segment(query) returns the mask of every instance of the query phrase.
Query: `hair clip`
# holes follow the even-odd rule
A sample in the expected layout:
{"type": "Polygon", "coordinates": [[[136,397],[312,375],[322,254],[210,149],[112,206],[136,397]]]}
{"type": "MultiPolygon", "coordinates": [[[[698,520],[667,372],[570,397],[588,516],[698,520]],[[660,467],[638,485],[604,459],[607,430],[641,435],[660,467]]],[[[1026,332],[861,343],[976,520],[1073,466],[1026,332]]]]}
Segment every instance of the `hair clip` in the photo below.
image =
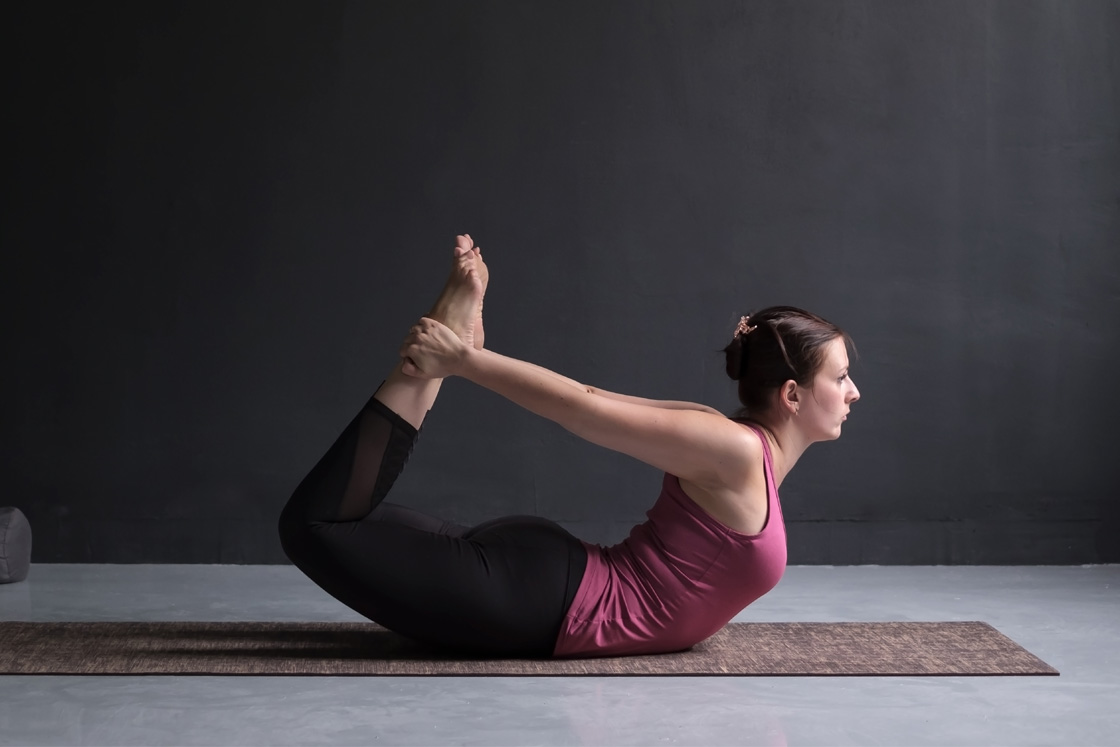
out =
{"type": "Polygon", "coordinates": [[[747,316],[742,316],[735,332],[735,336],[744,335],[748,334],[756,329],[758,325],[752,326],[749,325],[749,315],[747,316]]]}

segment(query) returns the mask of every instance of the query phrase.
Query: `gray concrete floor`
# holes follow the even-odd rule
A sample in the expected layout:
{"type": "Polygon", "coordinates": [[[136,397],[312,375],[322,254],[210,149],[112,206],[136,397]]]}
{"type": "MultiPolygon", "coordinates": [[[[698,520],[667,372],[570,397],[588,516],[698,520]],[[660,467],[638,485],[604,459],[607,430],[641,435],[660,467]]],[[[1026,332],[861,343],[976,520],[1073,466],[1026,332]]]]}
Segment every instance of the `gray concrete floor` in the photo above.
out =
{"type": "MultiPolygon", "coordinates": [[[[1061,671],[1061,677],[841,678],[526,678],[128,677],[0,676],[0,745],[631,745],[1120,745],[1120,566],[1062,567],[860,567],[791,567],[777,588],[735,619],[746,621],[886,621],[983,620],[1061,671]]],[[[363,619],[326,595],[291,566],[36,565],[25,582],[0,586],[0,620],[226,620],[359,621],[363,619]]]]}

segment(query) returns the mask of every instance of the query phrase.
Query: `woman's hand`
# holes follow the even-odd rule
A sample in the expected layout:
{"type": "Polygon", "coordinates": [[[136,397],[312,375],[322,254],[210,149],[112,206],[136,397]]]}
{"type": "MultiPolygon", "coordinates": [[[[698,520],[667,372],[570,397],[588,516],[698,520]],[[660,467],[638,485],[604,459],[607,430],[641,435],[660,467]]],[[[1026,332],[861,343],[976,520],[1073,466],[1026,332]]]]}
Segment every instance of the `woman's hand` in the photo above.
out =
{"type": "Polygon", "coordinates": [[[473,348],[464,343],[452,330],[441,323],[428,317],[423,317],[412,327],[399,352],[400,356],[404,359],[402,370],[406,375],[428,379],[442,378],[457,374],[462,363],[473,348]]]}

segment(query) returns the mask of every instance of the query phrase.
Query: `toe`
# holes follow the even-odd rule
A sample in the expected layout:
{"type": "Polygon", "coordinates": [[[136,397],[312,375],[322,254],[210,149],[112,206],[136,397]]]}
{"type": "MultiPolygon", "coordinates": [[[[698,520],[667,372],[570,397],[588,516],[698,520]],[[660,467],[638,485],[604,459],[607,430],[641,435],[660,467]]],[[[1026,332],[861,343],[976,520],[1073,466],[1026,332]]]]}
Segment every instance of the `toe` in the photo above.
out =
{"type": "Polygon", "coordinates": [[[473,245],[473,242],[468,235],[458,235],[456,239],[455,256],[461,256],[470,252],[473,245]]]}

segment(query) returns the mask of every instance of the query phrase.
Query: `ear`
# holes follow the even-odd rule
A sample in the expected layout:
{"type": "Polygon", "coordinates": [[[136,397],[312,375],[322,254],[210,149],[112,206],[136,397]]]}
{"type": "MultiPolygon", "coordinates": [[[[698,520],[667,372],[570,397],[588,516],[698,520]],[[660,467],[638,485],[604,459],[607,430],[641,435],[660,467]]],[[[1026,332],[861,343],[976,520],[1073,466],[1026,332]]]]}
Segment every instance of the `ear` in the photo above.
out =
{"type": "Polygon", "coordinates": [[[782,412],[792,414],[796,413],[800,405],[798,387],[795,381],[791,379],[786,381],[779,390],[779,404],[782,412]]]}

